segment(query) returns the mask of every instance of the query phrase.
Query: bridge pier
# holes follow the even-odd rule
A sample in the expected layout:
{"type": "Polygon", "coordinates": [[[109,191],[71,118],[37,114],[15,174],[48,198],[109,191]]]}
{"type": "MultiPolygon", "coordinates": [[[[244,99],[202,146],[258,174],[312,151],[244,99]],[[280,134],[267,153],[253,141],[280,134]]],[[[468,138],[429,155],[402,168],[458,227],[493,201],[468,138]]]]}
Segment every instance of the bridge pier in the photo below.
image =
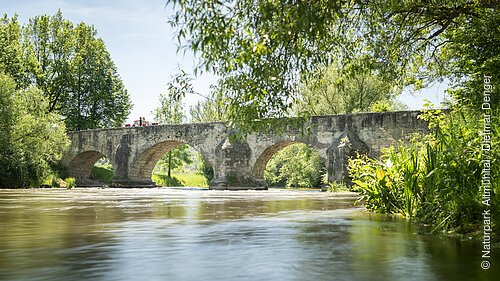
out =
{"type": "Polygon", "coordinates": [[[264,180],[255,178],[251,172],[252,170],[250,163],[252,152],[247,142],[239,140],[232,142],[227,138],[216,147],[216,156],[214,170],[214,178],[210,183],[209,189],[220,190],[228,189],[233,190],[253,189],[260,190],[267,189],[266,185],[264,180]]]}
{"type": "Polygon", "coordinates": [[[369,154],[369,147],[360,139],[358,135],[348,128],[346,128],[327,151],[327,170],[328,182],[342,182],[351,187],[353,184],[349,176],[348,167],[348,162],[349,158],[357,156],[357,154],[369,154]]]}
{"type": "MultiPolygon", "coordinates": [[[[304,143],[315,148],[326,162],[329,182],[340,181],[350,184],[347,172],[347,159],[359,151],[376,157],[382,148],[390,146],[409,134],[417,132],[423,133],[428,132],[427,123],[418,118],[420,111],[404,111],[398,112],[351,114],[331,116],[321,116],[313,117],[305,123],[306,128],[301,129],[293,126],[286,127],[285,131],[278,134],[271,132],[250,134],[245,140],[230,142],[231,130],[223,123],[202,123],[88,130],[68,133],[72,144],[61,161],[68,169],[68,176],[74,177],[80,180],[88,179],[93,165],[101,157],[107,157],[112,163],[115,169],[115,179],[112,185],[123,187],[151,187],[156,185],[150,178],[154,167],[162,155],[178,145],[187,144],[202,154],[214,169],[214,178],[210,184],[210,189],[267,189],[263,180],[263,172],[268,161],[279,150],[293,143],[304,143]]],[[[279,122],[289,122],[285,118],[279,122]]]]}

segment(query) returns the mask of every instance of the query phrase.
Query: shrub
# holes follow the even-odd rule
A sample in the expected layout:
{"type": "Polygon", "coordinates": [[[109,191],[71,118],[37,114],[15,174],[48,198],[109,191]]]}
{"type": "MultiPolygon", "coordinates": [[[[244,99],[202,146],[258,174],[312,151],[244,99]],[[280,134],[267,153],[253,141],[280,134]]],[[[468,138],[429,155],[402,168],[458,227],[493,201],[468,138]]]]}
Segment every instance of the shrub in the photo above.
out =
{"type": "Polygon", "coordinates": [[[276,153],[270,160],[267,165],[264,174],[264,178],[268,185],[274,186],[299,187],[318,187],[322,184],[325,171],[325,165],[318,152],[304,144],[293,144],[276,153]]]}
{"type": "MultiPolygon", "coordinates": [[[[478,116],[472,114],[468,115],[457,111],[453,111],[446,115],[439,111],[428,111],[421,117],[429,122],[429,127],[433,133],[426,135],[416,135],[408,141],[401,141],[394,147],[384,150],[379,160],[369,158],[365,155],[361,155],[349,161],[349,171],[355,185],[354,190],[360,192],[368,209],[379,212],[400,214],[416,221],[434,226],[434,230],[452,230],[464,233],[481,224],[482,201],[481,178],[482,167],[481,157],[483,152],[481,148],[482,137],[478,132],[482,129],[478,116]]],[[[494,139],[490,159],[499,159],[498,141],[494,139]]],[[[492,165],[492,174],[499,175],[499,165],[492,165]]],[[[498,186],[494,186],[494,190],[493,194],[498,193],[498,186]]],[[[492,197],[493,202],[499,201],[497,197],[492,197]]],[[[493,212],[498,212],[498,206],[493,212]]]]}
{"type": "Polygon", "coordinates": [[[17,187],[38,186],[46,179],[51,172],[51,165],[60,160],[66,148],[69,144],[69,140],[66,134],[66,129],[61,116],[49,110],[50,105],[48,100],[41,91],[35,88],[29,88],[25,90],[16,90],[17,86],[10,77],[0,73],[0,168],[0,187],[17,187]]]}
{"type": "Polygon", "coordinates": [[[70,177],[65,179],[66,187],[66,188],[70,189],[74,187],[76,187],[76,179],[72,177],[70,177]]]}
{"type": "Polygon", "coordinates": [[[91,172],[91,178],[102,182],[105,183],[111,183],[114,177],[114,171],[105,167],[97,166],[93,166],[91,172]]]}
{"type": "Polygon", "coordinates": [[[197,167],[199,174],[204,175],[208,182],[210,182],[214,177],[214,172],[213,167],[200,155],[202,154],[198,154],[198,156],[197,156],[199,160],[198,167],[197,167]]]}

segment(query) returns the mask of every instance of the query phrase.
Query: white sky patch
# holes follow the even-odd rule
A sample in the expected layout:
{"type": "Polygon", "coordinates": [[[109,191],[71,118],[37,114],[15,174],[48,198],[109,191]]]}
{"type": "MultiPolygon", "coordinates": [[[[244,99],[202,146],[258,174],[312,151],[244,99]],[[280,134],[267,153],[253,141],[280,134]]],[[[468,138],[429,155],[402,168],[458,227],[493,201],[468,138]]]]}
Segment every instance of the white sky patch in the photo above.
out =
{"type": "Polygon", "coordinates": [[[409,109],[414,110],[422,109],[427,100],[434,104],[434,108],[440,108],[442,107],[441,103],[450,99],[444,92],[448,87],[448,80],[440,83],[436,83],[428,87],[415,92],[413,92],[408,89],[404,90],[402,94],[396,99],[408,105],[409,109]]]}

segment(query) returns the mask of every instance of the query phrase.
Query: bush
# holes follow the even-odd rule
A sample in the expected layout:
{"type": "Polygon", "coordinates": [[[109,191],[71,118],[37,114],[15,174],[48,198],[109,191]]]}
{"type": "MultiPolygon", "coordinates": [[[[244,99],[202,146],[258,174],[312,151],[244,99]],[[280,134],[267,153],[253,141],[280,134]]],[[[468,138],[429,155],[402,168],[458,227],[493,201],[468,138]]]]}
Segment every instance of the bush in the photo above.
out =
{"type": "Polygon", "coordinates": [[[200,174],[204,176],[207,180],[209,183],[214,177],[214,171],[212,166],[199,154],[198,153],[199,161],[198,166],[197,168],[200,174]]]}
{"type": "Polygon", "coordinates": [[[54,177],[52,180],[51,186],[57,188],[66,188],[67,186],[66,182],[60,178],[58,177],[54,177]]]}
{"type": "Polygon", "coordinates": [[[91,171],[91,178],[100,181],[104,183],[111,183],[114,177],[114,172],[112,164],[106,158],[102,158],[94,165],[91,171]]]}
{"type": "MultiPolygon", "coordinates": [[[[483,129],[479,121],[480,116],[472,114],[466,115],[458,111],[452,111],[448,116],[439,111],[429,111],[421,116],[428,121],[432,133],[427,135],[415,135],[410,141],[400,141],[397,146],[384,150],[380,160],[371,159],[363,155],[349,161],[349,171],[355,185],[354,190],[360,192],[368,209],[385,213],[399,214],[422,223],[435,226],[433,230],[450,230],[465,233],[481,225],[483,207],[481,186],[482,174],[482,137],[478,132],[483,129]]],[[[498,139],[492,143],[491,160],[500,159],[498,139]]],[[[500,169],[498,164],[492,166],[492,175],[498,175],[500,169]]],[[[498,193],[498,186],[493,186],[493,194],[498,193]]],[[[498,135],[498,128],[494,128],[493,135],[498,135]]],[[[499,198],[493,197],[493,202],[497,202],[499,198]]],[[[495,208],[492,213],[498,212],[498,207],[495,208]]]]}
{"type": "Polygon", "coordinates": [[[323,161],[317,152],[313,149],[304,144],[293,144],[276,153],[267,164],[264,174],[264,178],[269,186],[275,186],[298,187],[304,187],[308,188],[313,187],[319,187],[323,182],[323,176],[325,172],[325,166],[323,161]]]}
{"type": "Polygon", "coordinates": [[[26,90],[16,90],[16,85],[10,77],[0,73],[0,168],[0,187],[18,187],[37,186],[52,173],[51,166],[61,159],[62,155],[69,143],[64,123],[59,115],[49,111],[49,102],[42,92],[35,88],[30,88],[26,90]]]}
{"type": "Polygon", "coordinates": [[[76,179],[72,177],[69,177],[64,180],[66,184],[66,188],[70,189],[76,187],[76,179]]]}

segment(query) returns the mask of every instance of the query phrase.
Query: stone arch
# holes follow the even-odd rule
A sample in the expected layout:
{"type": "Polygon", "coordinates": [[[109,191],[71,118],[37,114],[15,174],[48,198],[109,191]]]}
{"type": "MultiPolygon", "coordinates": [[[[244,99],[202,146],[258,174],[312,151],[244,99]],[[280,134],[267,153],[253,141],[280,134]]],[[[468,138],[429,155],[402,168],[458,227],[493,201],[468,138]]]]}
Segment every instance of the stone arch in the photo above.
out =
{"type": "Polygon", "coordinates": [[[77,154],[70,162],[68,166],[68,175],[77,179],[86,179],[90,178],[90,173],[91,175],[92,168],[97,161],[102,158],[107,156],[100,152],[95,150],[89,150],[77,154]]]}
{"type": "MultiPolygon", "coordinates": [[[[253,167],[253,175],[258,179],[264,179],[264,172],[266,168],[267,164],[272,157],[279,151],[290,145],[302,143],[307,145],[312,148],[313,148],[319,153],[320,151],[315,147],[305,142],[293,140],[283,140],[285,141],[280,141],[268,147],[260,154],[255,163],[253,167]]],[[[325,164],[327,163],[325,158],[320,154],[320,156],[325,164]]]]}
{"type": "Polygon", "coordinates": [[[201,154],[203,158],[207,161],[213,166],[213,163],[206,156],[203,150],[199,149],[197,146],[187,142],[176,140],[168,140],[166,141],[160,142],[152,145],[144,149],[133,161],[129,169],[129,176],[131,179],[150,180],[154,168],[157,163],[163,155],[172,149],[179,145],[186,144],[192,147],[201,154]]]}

